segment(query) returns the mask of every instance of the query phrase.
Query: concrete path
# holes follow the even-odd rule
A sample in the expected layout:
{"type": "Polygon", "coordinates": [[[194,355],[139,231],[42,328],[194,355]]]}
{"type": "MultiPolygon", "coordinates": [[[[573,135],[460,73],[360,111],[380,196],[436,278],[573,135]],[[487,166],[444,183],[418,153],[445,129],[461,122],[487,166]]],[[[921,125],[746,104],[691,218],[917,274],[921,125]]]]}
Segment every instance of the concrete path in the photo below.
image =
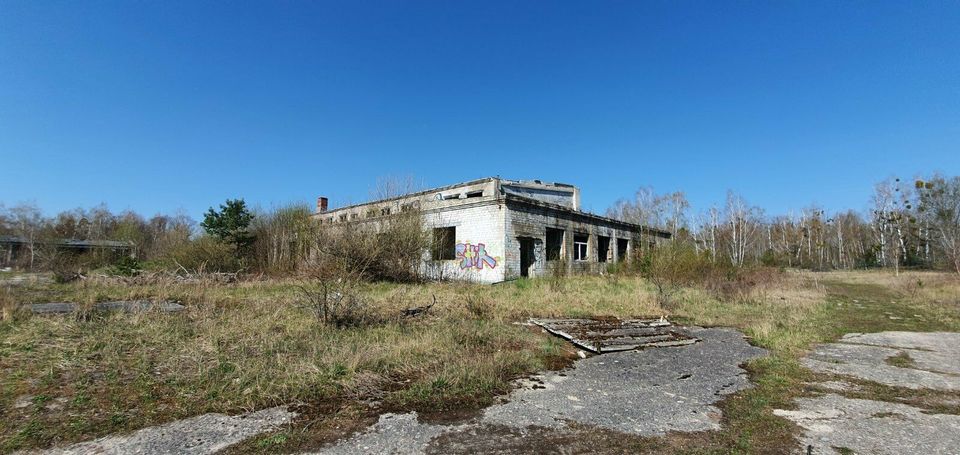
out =
{"type": "Polygon", "coordinates": [[[653,348],[594,356],[577,362],[575,368],[562,372],[553,372],[527,380],[501,404],[488,407],[479,418],[457,425],[433,425],[419,422],[416,414],[386,414],[368,430],[324,449],[320,453],[331,454],[375,453],[471,453],[479,447],[496,448],[499,453],[511,453],[498,443],[503,436],[522,437],[552,430],[566,430],[571,426],[585,426],[641,436],[658,436],[670,431],[699,431],[720,429],[720,410],[713,405],[725,396],[750,386],[746,372],[738,366],[753,358],[765,355],[765,350],[750,346],[739,332],[729,329],[689,328],[689,333],[703,341],[689,346],[653,348]]]}
{"type": "MultiPolygon", "coordinates": [[[[775,410],[776,414],[792,420],[804,429],[801,450],[806,451],[809,446],[814,454],[843,453],[846,449],[858,453],[885,454],[920,453],[960,454],[960,416],[953,414],[940,414],[903,404],[843,397],[841,393],[856,391],[855,385],[832,381],[819,386],[837,392],[818,397],[798,399],[796,410],[775,410]]],[[[844,375],[896,387],[949,392],[942,402],[949,405],[960,388],[960,333],[939,332],[931,333],[897,332],[884,332],[871,334],[847,334],[836,343],[819,345],[802,363],[816,372],[844,375]]]]}

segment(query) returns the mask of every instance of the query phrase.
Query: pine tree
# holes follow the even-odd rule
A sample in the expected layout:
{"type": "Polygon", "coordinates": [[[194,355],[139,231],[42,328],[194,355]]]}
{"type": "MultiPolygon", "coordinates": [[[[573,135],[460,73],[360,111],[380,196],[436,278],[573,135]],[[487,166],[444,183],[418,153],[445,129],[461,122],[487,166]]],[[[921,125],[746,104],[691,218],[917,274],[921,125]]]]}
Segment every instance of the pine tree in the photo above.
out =
{"type": "Polygon", "coordinates": [[[225,204],[220,204],[220,210],[216,211],[211,207],[206,213],[201,226],[207,234],[214,236],[226,243],[233,245],[241,255],[253,242],[255,238],[249,231],[249,226],[254,216],[247,208],[243,199],[232,200],[228,199],[225,204]]]}

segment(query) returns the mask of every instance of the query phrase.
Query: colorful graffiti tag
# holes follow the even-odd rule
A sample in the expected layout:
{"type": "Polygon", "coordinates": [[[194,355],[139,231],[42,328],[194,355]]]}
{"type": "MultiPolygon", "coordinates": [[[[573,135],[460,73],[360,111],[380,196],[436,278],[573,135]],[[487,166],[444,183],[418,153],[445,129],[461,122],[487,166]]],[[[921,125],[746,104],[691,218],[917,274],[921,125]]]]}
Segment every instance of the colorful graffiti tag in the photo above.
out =
{"type": "Polygon", "coordinates": [[[475,268],[479,270],[483,269],[485,264],[492,269],[497,266],[497,262],[495,258],[488,255],[485,249],[485,245],[481,243],[474,245],[468,242],[466,243],[458,243],[456,246],[456,256],[460,263],[460,269],[466,269],[475,268]]]}

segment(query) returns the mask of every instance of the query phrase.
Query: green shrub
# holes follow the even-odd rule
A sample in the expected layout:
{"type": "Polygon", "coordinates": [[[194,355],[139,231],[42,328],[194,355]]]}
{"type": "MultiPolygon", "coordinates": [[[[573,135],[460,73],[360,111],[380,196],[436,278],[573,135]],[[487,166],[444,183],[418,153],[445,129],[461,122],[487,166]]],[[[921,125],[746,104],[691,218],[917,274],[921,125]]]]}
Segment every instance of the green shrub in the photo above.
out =
{"type": "Polygon", "coordinates": [[[142,267],[138,260],[129,256],[120,256],[108,269],[108,273],[112,275],[125,276],[134,276],[139,273],[142,267]]]}

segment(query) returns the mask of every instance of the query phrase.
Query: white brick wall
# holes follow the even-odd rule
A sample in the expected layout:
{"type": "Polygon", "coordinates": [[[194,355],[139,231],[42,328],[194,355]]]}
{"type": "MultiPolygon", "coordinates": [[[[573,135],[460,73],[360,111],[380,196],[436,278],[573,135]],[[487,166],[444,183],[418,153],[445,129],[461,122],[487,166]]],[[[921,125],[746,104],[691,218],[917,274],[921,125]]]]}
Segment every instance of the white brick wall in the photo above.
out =
{"type": "Polygon", "coordinates": [[[482,244],[485,252],[497,262],[492,269],[486,262],[479,267],[465,267],[462,259],[438,261],[431,260],[429,251],[425,256],[424,270],[427,275],[434,278],[453,279],[489,283],[503,281],[505,266],[504,242],[505,210],[502,204],[488,203],[480,205],[435,213],[424,214],[427,228],[456,227],[456,244],[475,246],[482,244]]]}

